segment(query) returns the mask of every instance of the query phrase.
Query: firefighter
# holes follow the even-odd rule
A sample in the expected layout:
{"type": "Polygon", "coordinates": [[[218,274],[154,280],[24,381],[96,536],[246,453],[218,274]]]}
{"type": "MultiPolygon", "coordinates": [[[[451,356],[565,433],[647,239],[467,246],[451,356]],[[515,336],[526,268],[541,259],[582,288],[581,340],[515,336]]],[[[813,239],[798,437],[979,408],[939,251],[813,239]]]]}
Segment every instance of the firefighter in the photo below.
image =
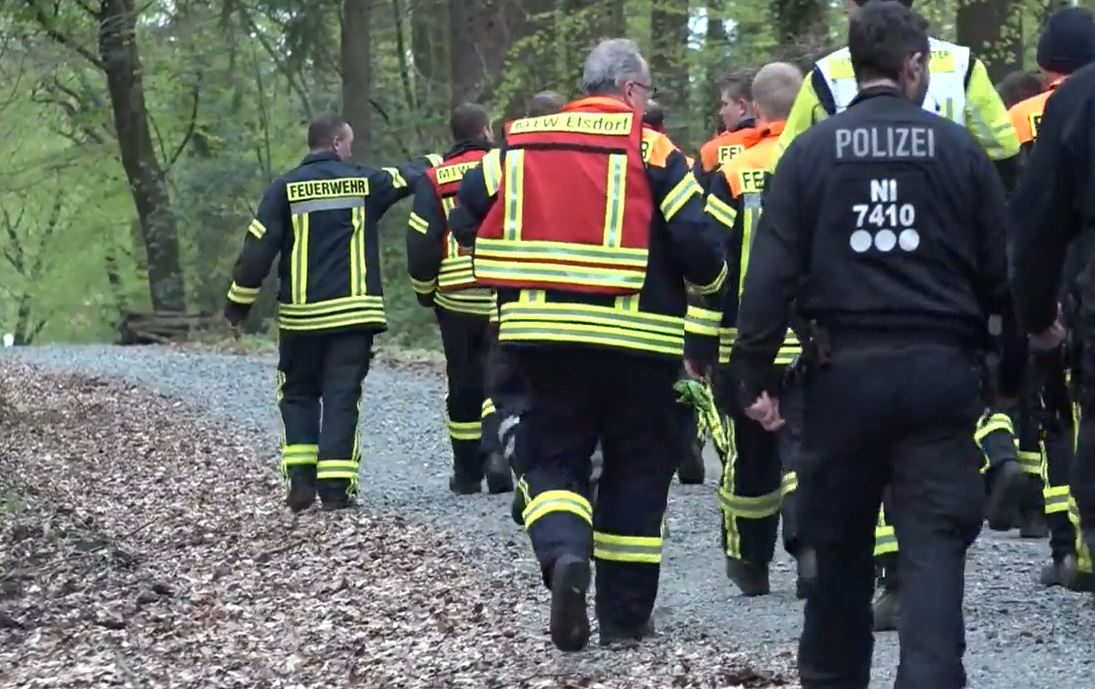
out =
{"type": "MultiPolygon", "coordinates": [[[[705,473],[703,454],[706,429],[702,421],[702,415],[695,409],[681,404],[677,412],[681,422],[680,443],[680,452],[681,462],[677,472],[678,479],[682,484],[695,485],[704,483],[705,473]]],[[[665,109],[651,97],[647,104],[643,119],[644,124],[658,132],[665,134],[665,109]]],[[[695,160],[685,154],[686,161],[690,169],[694,168],[695,160]]],[[[690,296],[690,303],[700,303],[690,296]]]]}
{"type": "Polygon", "coordinates": [[[693,173],[703,189],[708,190],[714,172],[723,164],[755,142],[758,136],[755,126],[755,114],[753,110],[752,85],[754,74],[751,70],[738,70],[725,77],[720,84],[720,95],[721,103],[719,114],[725,129],[701,147],[699,160],[693,165],[693,173]]]}
{"type": "Polygon", "coordinates": [[[1042,79],[1036,74],[1016,71],[1007,75],[996,85],[996,89],[1005,107],[1009,109],[1017,103],[1037,95],[1044,90],[1042,79]]]}
{"type": "MultiPolygon", "coordinates": [[[[1005,107],[993,87],[984,64],[965,47],[930,37],[932,78],[922,107],[965,126],[993,161],[1006,187],[1014,182],[1019,144],[1005,107]]],[[[780,155],[794,138],[818,122],[844,110],[856,95],[858,89],[848,50],[846,46],[819,59],[804,82],[780,139],[780,144],[769,170],[774,170],[780,155]]],[[[1007,429],[1011,428],[1011,417],[1003,410],[994,409],[977,427],[978,439],[987,450],[991,465],[986,472],[991,494],[988,511],[991,529],[1008,529],[1019,506],[1025,481],[1015,446],[1015,438],[1007,429]]],[[[893,532],[879,514],[877,533],[882,590],[876,608],[879,629],[893,628],[898,577],[892,564],[897,545],[893,532]]],[[[844,0],[844,10],[853,18],[866,0],[844,0]]],[[[908,7],[913,0],[901,0],[908,7]]]]}
{"type": "Polygon", "coordinates": [[[990,331],[999,331],[1006,346],[1000,362],[1001,394],[1019,395],[1026,358],[1025,345],[1013,317],[1006,278],[1005,191],[991,161],[968,132],[921,107],[928,90],[931,48],[926,21],[901,3],[887,0],[867,3],[850,22],[848,50],[860,91],[848,108],[796,139],[784,153],[771,183],[746,276],[731,367],[740,380],[739,398],[751,417],[770,430],[782,425],[770,367],[785,339],[791,300],[812,329],[807,351],[811,369],[804,382],[802,450],[813,458],[817,474],[799,487],[803,504],[802,540],[817,551],[817,576],[807,601],[798,658],[803,689],[868,686],[871,660],[872,525],[886,485],[892,489],[892,520],[902,544],[899,566],[909,584],[902,587],[901,656],[897,684],[906,689],[956,689],[965,686],[963,602],[965,553],[981,529],[985,505],[979,454],[970,432],[984,404],[982,369],[990,331]]]}
{"type": "Polygon", "coordinates": [[[256,299],[271,263],[280,252],[278,297],[279,359],[277,369],[277,399],[282,418],[281,469],[287,484],[287,505],[295,512],[310,507],[318,494],[325,509],[351,507],[357,492],[360,451],[357,430],[362,385],[369,367],[374,337],[386,329],[376,224],[389,208],[407,195],[435,158],[417,160],[405,166],[378,169],[349,163],[354,132],[346,120],[326,115],[311,122],[307,136],[310,152],[299,165],[269,185],[249,226],[227,296],[225,315],[230,327],[238,328],[256,299]]]}
{"type": "MultiPolygon", "coordinates": [[[[1080,553],[1087,556],[1095,542],[1095,532],[1087,527],[1095,522],[1095,459],[1091,455],[1095,433],[1091,420],[1095,367],[1092,357],[1095,295],[1091,264],[1095,223],[1095,181],[1091,164],[1093,122],[1091,113],[1095,111],[1095,65],[1089,64],[1062,80],[1047,99],[1037,127],[1037,142],[1023,166],[1021,177],[1010,203],[1014,229],[1011,257],[1011,274],[1020,320],[1030,337],[1031,349],[1049,353],[1059,349],[1068,334],[1067,354],[1075,397],[1080,406],[1079,443],[1069,482],[1069,512],[1074,528],[1081,528],[1080,553]],[[1061,285],[1065,296],[1062,304],[1061,285]]],[[[1053,51],[1075,62],[1091,62],[1093,56],[1090,40],[1070,31],[1061,31],[1053,51]]],[[[1078,26],[1075,14],[1073,21],[1063,22],[1059,29],[1078,26]]]]}
{"type": "MultiPolygon", "coordinates": [[[[781,460],[777,436],[747,417],[734,397],[736,386],[730,373],[724,368],[720,373],[716,391],[720,410],[731,418],[734,451],[724,462],[720,484],[721,532],[728,576],[747,597],[769,593],[769,565],[773,557],[783,493],[783,469],[789,465],[781,460]]],[[[726,163],[716,172],[707,196],[706,210],[726,231],[730,289],[720,331],[727,334],[720,343],[719,363],[728,364],[737,322],[738,297],[746,272],[760,211],[766,169],[802,81],[802,74],[792,65],[777,62],[766,65],[758,71],[751,88],[759,140],[726,163]]],[[[776,366],[787,367],[803,351],[797,337],[789,330],[786,342],[776,358],[776,366]]],[[[794,476],[789,475],[786,485],[793,486],[794,476]]]]}
{"type": "Polygon", "coordinates": [[[477,285],[473,277],[471,255],[459,247],[448,229],[447,220],[455,204],[460,182],[467,170],[475,167],[492,146],[493,138],[489,113],[479,104],[461,104],[453,110],[449,124],[455,144],[443,155],[443,163],[427,171],[416,189],[406,237],[408,266],[413,288],[420,303],[434,311],[439,325],[447,366],[446,422],[453,450],[453,473],[449,482],[450,491],[462,495],[480,492],[485,472],[489,492],[495,494],[513,490],[510,473],[500,452],[483,452],[481,419],[484,411],[487,357],[489,344],[488,321],[495,301],[490,290],[477,285]]]}
{"type": "MultiPolygon", "coordinates": [[[[1043,482],[1044,512],[1050,527],[1051,562],[1043,567],[1039,580],[1046,586],[1060,585],[1081,590],[1091,589],[1091,563],[1089,555],[1081,549],[1077,552],[1078,535],[1069,518],[1069,492],[1068,476],[1072,460],[1073,418],[1067,392],[1066,373],[1061,355],[1053,352],[1039,356],[1036,367],[1039,373],[1024,399],[1023,418],[1027,445],[1041,459],[1039,483],[1043,482]]],[[[1080,8],[1066,8],[1052,15],[1046,23],[1037,48],[1037,60],[1045,86],[1043,91],[1014,105],[1009,112],[1020,141],[1023,161],[1028,160],[1038,135],[1039,126],[1046,103],[1056,88],[1072,73],[1095,59],[1095,20],[1090,11],[1080,8]]]]}
{"type": "Polygon", "coordinates": [[[590,583],[590,556],[596,561],[596,606],[602,644],[635,641],[651,634],[662,547],[661,524],[677,456],[673,432],[676,382],[683,355],[691,375],[702,376],[716,355],[719,296],[728,274],[717,229],[703,216],[702,193],[683,156],[665,136],[641,125],[641,116],[652,89],[649,68],[632,40],[616,39],[601,42],[588,56],[582,77],[584,97],[568,104],[560,114],[514,121],[508,130],[506,147],[464,178],[459,202],[480,225],[476,236],[458,236],[463,244],[473,243],[476,279],[497,289],[501,311],[499,338],[503,348],[515,351],[531,392],[521,430],[529,500],[523,519],[551,595],[551,638],[564,652],[581,650],[590,636],[585,597],[590,583]],[[599,438],[605,460],[595,510],[589,500],[590,456],[599,438]],[[686,279],[711,301],[707,308],[686,307],[686,279]]]}

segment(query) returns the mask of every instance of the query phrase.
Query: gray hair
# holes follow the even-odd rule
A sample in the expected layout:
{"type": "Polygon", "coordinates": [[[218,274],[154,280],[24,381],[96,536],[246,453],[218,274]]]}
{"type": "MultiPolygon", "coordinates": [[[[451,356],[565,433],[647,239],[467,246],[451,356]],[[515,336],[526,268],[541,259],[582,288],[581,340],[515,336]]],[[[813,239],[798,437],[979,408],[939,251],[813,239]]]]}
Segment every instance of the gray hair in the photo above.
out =
{"type": "Polygon", "coordinates": [[[644,71],[644,60],[634,40],[620,38],[604,40],[596,46],[585,61],[582,78],[582,90],[589,95],[595,95],[618,92],[626,80],[640,78],[644,71]]]}

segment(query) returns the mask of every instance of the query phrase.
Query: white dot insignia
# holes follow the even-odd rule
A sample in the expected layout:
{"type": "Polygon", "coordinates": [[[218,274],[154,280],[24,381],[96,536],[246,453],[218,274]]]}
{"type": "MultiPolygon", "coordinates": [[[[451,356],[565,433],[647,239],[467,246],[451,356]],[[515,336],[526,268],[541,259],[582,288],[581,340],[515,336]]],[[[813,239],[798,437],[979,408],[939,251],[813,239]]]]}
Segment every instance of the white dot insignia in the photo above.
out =
{"type": "Polygon", "coordinates": [[[873,241],[870,232],[860,229],[853,232],[850,237],[850,247],[857,253],[865,253],[871,246],[873,241]]]}

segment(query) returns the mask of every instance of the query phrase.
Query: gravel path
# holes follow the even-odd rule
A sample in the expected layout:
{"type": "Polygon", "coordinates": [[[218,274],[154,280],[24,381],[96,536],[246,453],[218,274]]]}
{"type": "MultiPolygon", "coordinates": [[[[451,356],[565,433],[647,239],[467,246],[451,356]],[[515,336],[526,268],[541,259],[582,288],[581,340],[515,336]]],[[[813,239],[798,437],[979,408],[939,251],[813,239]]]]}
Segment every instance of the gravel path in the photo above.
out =
{"type": "MultiPolygon", "coordinates": [[[[372,515],[399,515],[414,525],[440,526],[490,564],[507,565],[535,581],[535,566],[523,535],[508,518],[508,496],[454,497],[447,490],[449,452],[441,418],[442,382],[435,374],[377,369],[368,376],[363,414],[364,479],[362,496],[372,515]]],[[[1045,590],[1035,582],[1038,567],[1049,551],[1043,542],[1020,541],[1015,533],[999,535],[986,532],[971,552],[966,603],[968,634],[967,668],[971,687],[1047,689],[1086,686],[1095,671],[1095,627],[1086,597],[1059,589],[1045,590]]],[[[725,578],[718,543],[716,498],[710,481],[702,487],[674,486],[669,507],[669,539],[656,618],[661,637],[687,649],[713,648],[726,653],[746,652],[761,670],[782,671],[791,665],[801,619],[801,605],[793,596],[793,568],[782,553],[773,571],[773,595],[757,599],[741,599],[725,578]]],[[[185,402],[232,427],[236,441],[252,447],[272,464],[276,461],[277,414],[273,406],[274,359],[185,353],[159,348],[122,348],[104,346],[27,348],[0,350],[0,360],[23,360],[49,369],[122,379],[185,402]]],[[[873,689],[892,686],[897,654],[895,634],[877,636],[873,689]]],[[[599,677],[611,677],[620,659],[596,651],[572,662],[599,677]]],[[[531,625],[541,630],[546,610],[546,592],[540,617],[531,615],[531,625]]]]}

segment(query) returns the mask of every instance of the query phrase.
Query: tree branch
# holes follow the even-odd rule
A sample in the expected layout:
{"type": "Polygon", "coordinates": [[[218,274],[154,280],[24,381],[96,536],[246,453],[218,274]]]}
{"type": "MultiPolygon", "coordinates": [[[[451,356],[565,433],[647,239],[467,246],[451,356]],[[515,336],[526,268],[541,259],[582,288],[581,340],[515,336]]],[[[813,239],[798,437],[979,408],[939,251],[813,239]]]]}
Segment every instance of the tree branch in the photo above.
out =
{"type": "Polygon", "coordinates": [[[41,319],[33,329],[26,335],[25,344],[30,345],[34,339],[38,336],[45,326],[47,322],[47,319],[41,319]]]}
{"type": "Polygon", "coordinates": [[[196,127],[196,122],[199,110],[200,86],[202,75],[200,70],[196,76],[193,91],[193,103],[189,123],[185,135],[172,156],[165,161],[164,173],[169,172],[188,144],[194,134],[196,127]]]}
{"type": "MultiPolygon", "coordinates": [[[[151,129],[155,137],[159,151],[158,160],[166,160],[166,148],[161,133],[154,117],[150,110],[147,114],[148,121],[151,129]]],[[[166,174],[166,169],[161,173],[166,174]]]]}
{"type": "MultiPolygon", "coordinates": [[[[410,112],[417,112],[418,108],[411,87],[403,31],[402,13],[399,0],[392,0],[392,6],[395,24],[398,61],[405,99],[410,112]]],[[[412,117],[419,149],[425,139],[421,126],[421,117],[412,117]]]]}
{"type": "Polygon", "coordinates": [[[59,223],[63,203],[61,194],[56,194],[49,218],[42,233],[28,277],[32,280],[36,280],[41,276],[48,243],[54,234],[59,223]]]}
{"type": "MultiPolygon", "coordinates": [[[[390,131],[392,126],[390,117],[378,102],[375,99],[371,98],[369,100],[374,109],[384,120],[390,131]]],[[[399,137],[393,137],[396,144],[400,147],[405,157],[409,159],[413,156],[410,151],[399,137]]]]}
{"type": "Polygon", "coordinates": [[[79,44],[70,36],[62,32],[52,25],[52,21],[39,4],[34,0],[26,0],[27,5],[33,10],[35,20],[53,41],[74,51],[102,71],[106,72],[106,65],[99,57],[85,47],[79,44]]]}
{"type": "Polygon", "coordinates": [[[310,119],[313,111],[309,96],[292,68],[278,53],[275,47],[271,45],[268,39],[255,22],[242,2],[235,2],[238,11],[249,31],[253,33],[280,72],[284,75],[290,86],[297,94],[305,111],[306,117],[310,119]]]}
{"type": "Polygon", "coordinates": [[[20,214],[13,224],[10,214],[5,206],[0,206],[0,213],[3,217],[4,225],[4,229],[9,241],[13,254],[7,250],[3,251],[5,257],[20,275],[26,277],[25,266],[25,253],[21,242],[15,230],[21,222],[25,208],[21,209],[20,214]]]}
{"type": "Polygon", "coordinates": [[[100,19],[100,14],[96,11],[88,4],[88,0],[75,0],[76,3],[88,14],[96,19],[100,19]]]}

